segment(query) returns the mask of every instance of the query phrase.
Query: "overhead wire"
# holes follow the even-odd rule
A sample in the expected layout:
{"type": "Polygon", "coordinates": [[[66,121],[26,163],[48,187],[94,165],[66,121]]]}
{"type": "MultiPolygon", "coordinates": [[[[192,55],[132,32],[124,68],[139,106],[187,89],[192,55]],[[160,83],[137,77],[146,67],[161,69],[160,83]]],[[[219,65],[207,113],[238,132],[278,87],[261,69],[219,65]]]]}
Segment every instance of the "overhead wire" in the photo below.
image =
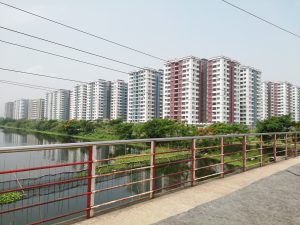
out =
{"type": "Polygon", "coordinates": [[[70,57],[54,53],[48,51],[42,50],[27,46],[11,42],[3,40],[0,40],[0,42],[11,45],[19,47],[42,53],[49,55],[55,56],[61,58],[68,59],[68,60],[77,62],[88,65],[104,69],[120,73],[124,74],[128,74],[127,72],[115,69],[109,67],[103,66],[89,62],[83,60],[77,59],[70,57]]]}
{"type": "Polygon", "coordinates": [[[56,76],[42,74],[30,72],[22,71],[19,70],[6,68],[0,67],[0,70],[11,72],[25,74],[25,75],[36,76],[48,78],[53,79],[55,79],[67,81],[80,83],[84,83],[85,84],[89,82],[86,82],[79,80],[72,79],[56,76]]]}
{"type": "Polygon", "coordinates": [[[138,66],[128,63],[121,61],[108,57],[104,56],[91,52],[84,50],[71,46],[63,44],[44,38],[33,35],[19,31],[7,27],[1,26],[0,27],[1,29],[15,33],[22,35],[39,40],[56,45],[70,49],[83,53],[98,57],[103,59],[111,61],[128,66],[134,67],[139,69],[143,69],[142,67],[138,66]]]}
{"type": "Polygon", "coordinates": [[[29,84],[27,83],[17,82],[5,80],[0,80],[0,84],[1,83],[12,85],[24,87],[35,89],[47,91],[51,92],[50,91],[60,90],[59,89],[45,86],[37,85],[29,84]]]}
{"type": "Polygon", "coordinates": [[[29,11],[9,4],[4,2],[1,2],[0,0],[0,4],[14,9],[33,16],[61,26],[67,28],[81,33],[101,40],[118,46],[135,52],[148,56],[152,58],[157,59],[161,61],[168,61],[160,57],[154,55],[137,49],[118,42],[113,41],[109,39],[89,32],[70,25],[45,17],[29,11]]]}
{"type": "Polygon", "coordinates": [[[293,32],[281,26],[277,25],[274,23],[252,13],[234,4],[225,0],[220,0],[223,2],[241,11],[266,23],[278,29],[280,29],[280,30],[285,32],[298,38],[300,38],[300,35],[293,32]]]}

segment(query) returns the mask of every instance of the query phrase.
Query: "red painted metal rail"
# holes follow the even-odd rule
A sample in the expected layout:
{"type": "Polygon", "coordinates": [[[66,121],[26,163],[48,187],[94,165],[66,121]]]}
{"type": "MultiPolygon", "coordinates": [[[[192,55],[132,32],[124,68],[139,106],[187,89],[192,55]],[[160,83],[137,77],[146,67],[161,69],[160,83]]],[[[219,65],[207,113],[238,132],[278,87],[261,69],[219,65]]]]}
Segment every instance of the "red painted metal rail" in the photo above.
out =
{"type": "Polygon", "coordinates": [[[18,168],[0,171],[0,178],[4,176],[15,175],[16,180],[1,181],[0,196],[8,196],[12,193],[22,193],[22,199],[16,199],[13,203],[0,204],[1,223],[6,224],[15,223],[16,217],[25,224],[41,224],[58,222],[65,219],[69,219],[84,214],[88,218],[92,217],[96,210],[104,210],[147,198],[152,198],[171,190],[193,186],[202,181],[212,178],[223,177],[227,174],[245,171],[254,167],[261,166],[298,155],[297,145],[298,141],[297,133],[284,132],[286,133],[247,134],[172,138],[158,139],[151,139],[120,141],[65,144],[58,145],[32,146],[0,148],[0,156],[6,154],[15,154],[16,158],[20,152],[45,151],[66,151],[71,148],[81,148],[81,154],[88,155],[85,160],[24,168],[18,165],[18,168]],[[34,182],[30,184],[31,172],[38,171],[47,171],[53,175],[57,168],[69,168],[73,166],[80,166],[84,167],[81,171],[75,170],[71,176],[64,176],[57,172],[58,179],[48,182],[41,178],[34,178],[34,182]],[[30,212],[43,207],[60,207],[62,211],[30,217],[30,212]],[[113,153],[97,156],[97,152],[102,153],[102,146],[112,146],[121,148],[125,154],[113,153]],[[28,182],[23,181],[26,177],[19,181],[16,174],[28,173],[28,182]],[[136,151],[127,153],[128,146],[136,151]],[[52,193],[49,199],[50,189],[52,193]]]}

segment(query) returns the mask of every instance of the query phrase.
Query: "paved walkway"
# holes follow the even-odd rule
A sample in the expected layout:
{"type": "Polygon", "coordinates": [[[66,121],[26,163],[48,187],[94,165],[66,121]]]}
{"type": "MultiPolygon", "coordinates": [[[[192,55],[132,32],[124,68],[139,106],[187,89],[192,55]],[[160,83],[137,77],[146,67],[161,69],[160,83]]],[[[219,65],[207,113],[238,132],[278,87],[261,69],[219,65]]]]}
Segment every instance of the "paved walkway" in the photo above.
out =
{"type": "MultiPolygon", "coordinates": [[[[300,188],[299,177],[289,172],[278,172],[283,171],[292,166],[300,164],[300,157],[280,162],[221,179],[216,180],[193,187],[169,194],[144,202],[137,204],[80,222],[74,223],[77,225],[94,225],[98,224],[105,225],[136,225],[151,224],[159,222],[158,224],[250,224],[297,224],[300,213],[298,209],[300,204],[300,198],[299,194],[300,188]],[[275,205],[270,204],[274,201],[268,201],[265,206],[262,202],[273,196],[277,196],[275,205]],[[214,209],[205,219],[205,215],[201,214],[201,209],[207,213],[214,209]],[[261,217],[268,223],[257,223],[261,217]],[[251,184],[260,180],[262,184],[257,188],[257,183],[251,184]],[[260,210],[255,210],[257,203],[260,203],[260,210]],[[246,217],[250,206],[253,211],[246,217]],[[277,216],[274,212],[278,213],[281,209],[283,213],[277,216]],[[298,217],[289,217],[298,212],[298,217]],[[276,173],[272,179],[266,178],[276,173]],[[254,192],[250,190],[252,186],[255,186],[254,192]],[[228,209],[226,200],[231,205],[228,209]],[[287,209],[291,210],[291,214],[288,214],[287,209]],[[243,188],[247,191],[237,191],[243,188]],[[248,221],[240,220],[245,217],[248,221]],[[249,193],[251,197],[248,196],[248,201],[246,198],[249,193]],[[273,220],[280,223],[272,223],[273,220]],[[297,202],[297,207],[293,208],[297,202]],[[281,197],[283,200],[281,205],[281,197]],[[239,203],[242,199],[244,201],[239,203]]],[[[295,167],[292,172],[297,174],[299,169],[295,167]]]]}

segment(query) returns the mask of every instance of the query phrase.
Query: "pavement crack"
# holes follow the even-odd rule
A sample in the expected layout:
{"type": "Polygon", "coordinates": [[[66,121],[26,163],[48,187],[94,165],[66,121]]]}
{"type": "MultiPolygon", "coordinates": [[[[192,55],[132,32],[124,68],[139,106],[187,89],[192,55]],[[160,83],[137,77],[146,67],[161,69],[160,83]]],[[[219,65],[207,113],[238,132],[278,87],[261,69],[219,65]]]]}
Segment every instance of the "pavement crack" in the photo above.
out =
{"type": "Polygon", "coordinates": [[[288,172],[296,176],[300,176],[300,174],[298,174],[289,170],[285,170],[288,172]]]}

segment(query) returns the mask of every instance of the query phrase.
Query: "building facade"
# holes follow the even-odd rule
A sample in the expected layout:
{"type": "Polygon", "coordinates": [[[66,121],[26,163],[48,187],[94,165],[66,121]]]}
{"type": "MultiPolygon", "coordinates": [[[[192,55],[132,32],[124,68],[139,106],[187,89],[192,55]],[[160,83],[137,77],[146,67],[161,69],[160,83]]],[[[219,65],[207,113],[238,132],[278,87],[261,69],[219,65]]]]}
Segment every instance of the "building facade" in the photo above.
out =
{"type": "Polygon", "coordinates": [[[240,123],[246,124],[246,125],[255,127],[258,120],[262,119],[262,89],[261,72],[257,69],[247,66],[241,66],[240,73],[240,123]]]}
{"type": "Polygon", "coordinates": [[[162,94],[163,86],[163,71],[147,68],[145,68],[140,70],[129,73],[128,88],[128,112],[127,121],[136,123],[141,122],[146,122],[152,119],[162,117],[162,100],[163,92],[162,94]]]}
{"type": "Polygon", "coordinates": [[[300,91],[299,87],[292,84],[288,82],[264,82],[263,85],[263,113],[263,119],[269,118],[269,117],[286,115],[290,114],[295,121],[300,121],[300,91]]]}
{"type": "Polygon", "coordinates": [[[14,101],[14,108],[13,119],[19,120],[22,119],[28,119],[28,101],[30,100],[26,99],[22,99],[14,101]]]}
{"type": "Polygon", "coordinates": [[[13,119],[14,117],[14,102],[6,102],[5,105],[5,118],[9,119],[13,119]]]}
{"type": "Polygon", "coordinates": [[[127,121],[127,116],[128,96],[128,85],[125,81],[121,80],[116,80],[111,82],[111,99],[110,114],[111,112],[110,118],[113,119],[122,119],[123,121],[127,121]]]}
{"type": "Polygon", "coordinates": [[[163,118],[172,119],[189,124],[198,124],[206,122],[206,102],[207,64],[207,60],[192,56],[168,61],[164,66],[163,89],[163,118]]]}
{"type": "Polygon", "coordinates": [[[69,119],[70,109],[70,91],[68,90],[61,89],[56,91],[46,93],[45,104],[45,116],[44,116],[46,120],[67,120],[69,119]]]}
{"type": "Polygon", "coordinates": [[[31,120],[42,120],[44,119],[45,101],[44,99],[30,99],[28,102],[28,119],[31,120]]]}
{"type": "Polygon", "coordinates": [[[207,103],[206,114],[207,122],[210,123],[222,122],[227,123],[240,123],[240,93],[239,86],[240,64],[239,62],[223,56],[209,59],[207,65],[207,103]]]}
{"type": "Polygon", "coordinates": [[[86,120],[106,119],[110,119],[110,115],[111,89],[111,82],[100,79],[99,80],[87,84],[87,91],[86,112],[86,120]]]}
{"type": "Polygon", "coordinates": [[[87,85],[85,84],[81,84],[83,85],[76,85],[71,92],[70,109],[70,119],[81,120],[86,120],[86,116],[87,100],[87,85]]]}

